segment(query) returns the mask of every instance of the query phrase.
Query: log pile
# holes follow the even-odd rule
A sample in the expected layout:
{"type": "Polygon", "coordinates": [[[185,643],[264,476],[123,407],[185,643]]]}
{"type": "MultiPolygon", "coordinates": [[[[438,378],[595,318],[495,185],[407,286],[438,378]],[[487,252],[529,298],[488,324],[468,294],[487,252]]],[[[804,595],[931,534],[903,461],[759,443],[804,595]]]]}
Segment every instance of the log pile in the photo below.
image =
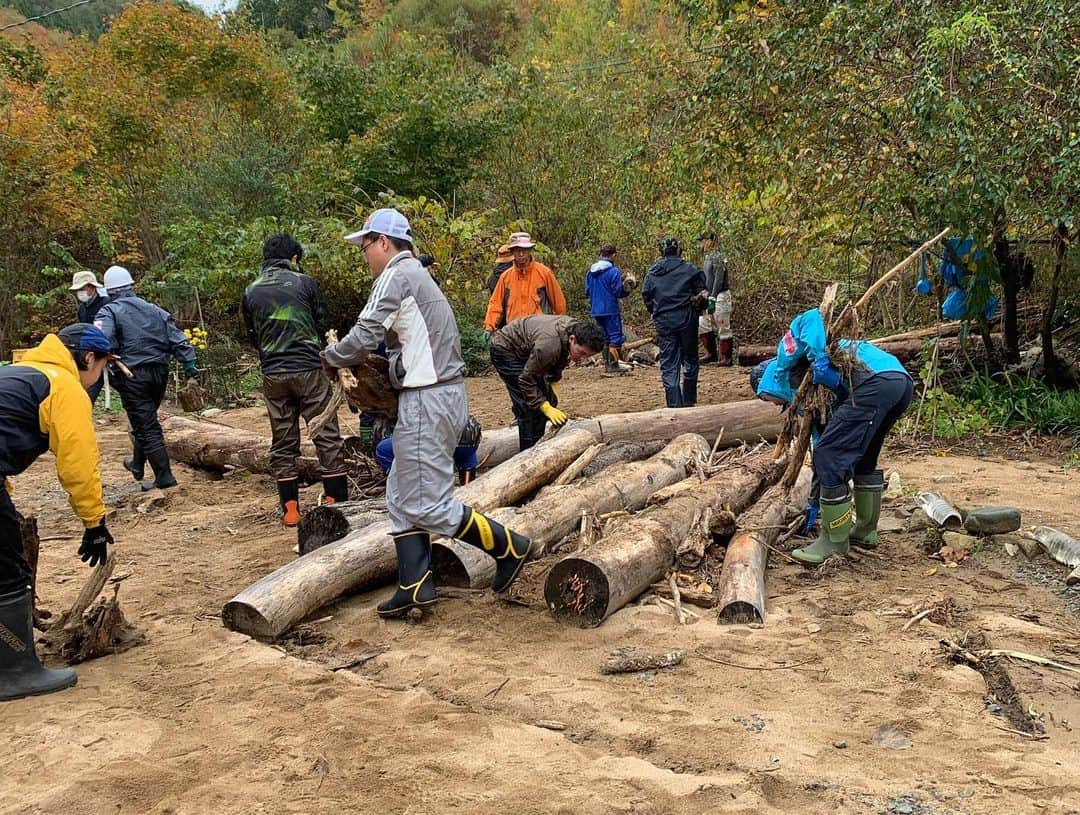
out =
{"type": "MultiPolygon", "coordinates": [[[[504,519],[523,513],[514,526],[539,541],[538,553],[579,528],[583,509],[589,514],[624,513],[641,507],[651,494],[701,468],[686,459],[702,459],[713,448],[730,447],[746,441],[774,438],[779,431],[781,414],[777,407],[755,400],[718,405],[607,415],[571,422],[552,437],[506,461],[455,492],[461,502],[504,519]],[[700,438],[685,438],[640,463],[607,464],[609,469],[625,466],[614,479],[603,480],[605,470],[590,472],[607,451],[599,451],[574,482],[556,487],[549,487],[592,446],[634,441],[626,455],[646,454],[651,448],[640,443],[651,440],[668,442],[691,433],[700,438]],[[535,495],[530,505],[517,507],[535,495]],[[719,436],[722,444],[710,445],[719,436]]],[[[286,564],[242,591],[222,608],[223,622],[234,630],[264,638],[278,637],[300,620],[343,595],[391,583],[397,574],[395,554],[387,522],[367,523],[371,517],[361,514],[324,525],[333,535],[344,532],[343,536],[286,564]]],[[[434,565],[437,570],[458,569],[457,582],[470,586],[484,585],[491,559],[482,555],[470,566],[447,545],[434,565]]]]}

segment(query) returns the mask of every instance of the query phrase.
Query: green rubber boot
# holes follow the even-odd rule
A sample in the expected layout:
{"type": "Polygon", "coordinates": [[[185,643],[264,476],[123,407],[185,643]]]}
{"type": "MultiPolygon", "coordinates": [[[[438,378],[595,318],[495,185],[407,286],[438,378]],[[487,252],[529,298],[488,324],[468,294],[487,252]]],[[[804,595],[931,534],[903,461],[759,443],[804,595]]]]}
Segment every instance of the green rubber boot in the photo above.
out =
{"type": "Polygon", "coordinates": [[[846,555],[849,551],[849,536],[852,524],[851,517],[851,499],[845,487],[837,488],[844,491],[842,497],[836,498],[826,497],[827,488],[822,489],[820,522],[821,530],[817,539],[807,546],[793,550],[791,556],[805,565],[819,565],[834,555],[846,555]]]}
{"type": "Polygon", "coordinates": [[[880,516],[884,486],[884,472],[879,469],[865,475],[856,475],[854,479],[854,505],[856,519],[851,531],[850,540],[852,544],[865,549],[876,549],[880,543],[877,528],[880,516]]]}

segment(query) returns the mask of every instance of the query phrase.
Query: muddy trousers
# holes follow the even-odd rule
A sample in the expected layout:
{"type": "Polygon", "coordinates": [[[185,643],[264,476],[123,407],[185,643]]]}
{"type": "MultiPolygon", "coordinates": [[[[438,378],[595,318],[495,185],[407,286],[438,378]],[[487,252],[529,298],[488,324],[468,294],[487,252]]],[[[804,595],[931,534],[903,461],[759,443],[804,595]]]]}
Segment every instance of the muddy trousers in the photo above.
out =
{"type": "Polygon", "coordinates": [[[386,494],[391,534],[396,535],[418,529],[439,536],[454,536],[462,522],[465,507],[453,494],[455,475],[454,452],[468,419],[468,402],[464,382],[459,381],[416,389],[405,389],[399,393],[397,422],[392,436],[393,462],[387,477],[386,494]]]}
{"type": "MultiPolygon", "coordinates": [[[[295,479],[298,475],[295,462],[301,451],[300,423],[301,416],[307,423],[319,416],[332,399],[332,385],[321,369],[306,371],[276,374],[263,374],[262,389],[271,426],[272,438],[269,461],[272,474],[279,480],[295,479]]],[[[336,415],[328,421],[311,439],[316,449],[323,476],[345,472],[342,440],[336,415]]]]}
{"type": "Polygon", "coordinates": [[[658,333],[657,341],[660,349],[659,361],[667,408],[689,407],[696,404],[699,369],[697,319],[692,319],[679,331],[672,333],[658,333]]]}
{"type": "Polygon", "coordinates": [[[910,404],[913,393],[913,383],[911,377],[899,372],[887,372],[871,376],[856,387],[852,395],[837,401],[820,439],[813,452],[813,468],[820,481],[824,496],[828,490],[843,487],[845,491],[849,480],[856,476],[867,475],[875,470],[885,437],[910,404]]]}
{"type": "MultiPolygon", "coordinates": [[[[517,421],[519,437],[519,452],[530,448],[538,443],[545,433],[547,420],[542,412],[530,406],[520,385],[520,378],[526,361],[493,351],[491,357],[493,365],[506,386],[512,403],[512,411],[517,421]]],[[[557,406],[557,400],[547,387],[546,398],[552,406],[557,406]]]]}
{"type": "Polygon", "coordinates": [[[0,596],[24,590],[30,585],[31,572],[25,556],[19,516],[3,483],[0,478],[0,596]]]}
{"type": "Polygon", "coordinates": [[[154,365],[135,366],[132,370],[133,378],[129,379],[122,375],[112,377],[111,381],[119,393],[130,424],[133,438],[144,456],[148,457],[156,451],[165,447],[163,432],[158,419],[158,410],[165,394],[168,382],[168,365],[154,365]]]}

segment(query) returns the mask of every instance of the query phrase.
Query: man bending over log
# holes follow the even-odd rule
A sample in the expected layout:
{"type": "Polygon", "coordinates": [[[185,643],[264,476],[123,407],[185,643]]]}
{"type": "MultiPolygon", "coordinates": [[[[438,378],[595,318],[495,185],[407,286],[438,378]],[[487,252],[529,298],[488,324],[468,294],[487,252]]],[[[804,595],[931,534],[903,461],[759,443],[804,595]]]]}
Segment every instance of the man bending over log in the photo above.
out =
{"type": "Polygon", "coordinates": [[[507,387],[518,426],[520,451],[534,446],[542,437],[548,420],[557,427],[566,423],[568,415],[558,408],[557,385],[569,360],[582,361],[605,349],[605,334],[598,324],[563,315],[535,315],[518,319],[495,332],[490,342],[490,357],[495,368],[507,387]]]}
{"type": "Polygon", "coordinates": [[[496,559],[496,573],[491,586],[497,592],[508,590],[529,555],[530,541],[454,498],[454,450],[469,418],[468,403],[463,377],[465,369],[455,317],[442,291],[413,254],[413,238],[408,220],[395,209],[378,209],[367,220],[362,229],[344,238],[361,249],[374,281],[371,296],[348,335],[322,352],[324,370],[334,379],[338,368],[356,365],[385,341],[391,381],[398,390],[398,417],[393,436],[394,459],[387,478],[387,507],[398,560],[398,586],[392,597],[377,606],[380,616],[400,617],[413,608],[428,606],[437,601],[434,577],[430,569],[432,534],[453,537],[477,547],[496,559]]]}
{"type": "Polygon", "coordinates": [[[89,324],[72,324],[55,334],[50,334],[18,364],[0,368],[0,701],[54,692],[75,685],[77,678],[73,669],[53,670],[43,668],[36,655],[32,624],[33,595],[30,587],[31,571],[25,559],[18,515],[10,498],[7,478],[22,472],[47,450],[54,453],[57,475],[85,529],[78,555],[93,568],[107,559],[107,547],[114,541],[105,524],[106,511],[99,468],[99,453],[92,420],[92,407],[87,391],[101,379],[111,355],[111,343],[99,329],[89,324]]]}
{"type": "Polygon", "coordinates": [[[794,550],[791,555],[804,564],[817,565],[836,554],[847,554],[851,542],[865,549],[879,546],[877,529],[884,486],[883,471],[876,467],[884,438],[909,405],[913,392],[913,381],[897,358],[869,343],[856,340],[841,340],[831,359],[826,347],[826,328],[818,308],[797,316],[778,345],[777,358],[768,364],[756,388],[757,397],[782,404],[790,404],[808,365],[815,384],[825,386],[834,396],[824,428],[813,452],[813,468],[821,483],[821,533],[810,545],[794,550]],[[852,497],[847,486],[853,479],[856,522],[852,524],[852,497]]]}

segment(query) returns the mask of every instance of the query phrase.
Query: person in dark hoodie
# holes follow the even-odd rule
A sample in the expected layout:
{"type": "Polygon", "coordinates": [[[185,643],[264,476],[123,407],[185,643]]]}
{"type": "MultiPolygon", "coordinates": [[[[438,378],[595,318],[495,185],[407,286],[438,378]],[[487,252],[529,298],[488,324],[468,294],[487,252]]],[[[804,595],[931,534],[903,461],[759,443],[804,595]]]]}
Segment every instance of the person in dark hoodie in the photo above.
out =
{"type": "Polygon", "coordinates": [[[627,276],[613,263],[618,250],[614,244],[605,244],[599,251],[600,259],[592,265],[586,276],[585,291],[590,301],[591,315],[604,331],[607,345],[603,353],[606,374],[626,374],[629,369],[621,364],[620,358],[624,337],[619,300],[628,296],[637,283],[632,276],[627,276]]]}
{"type": "Polygon", "coordinates": [[[644,303],[655,325],[660,353],[659,358],[667,408],[688,407],[696,405],[699,368],[698,351],[698,316],[708,299],[705,276],[702,270],[681,258],[682,249],[676,237],[666,236],[658,242],[661,257],[648,271],[642,289],[644,303]]]}
{"type": "Polygon", "coordinates": [[[169,375],[169,357],[174,357],[181,363],[186,377],[198,381],[200,377],[196,364],[196,352],[169,312],[137,296],[133,290],[134,282],[129,272],[121,266],[113,266],[105,271],[104,281],[110,300],[98,313],[94,323],[111,342],[113,350],[133,373],[133,378],[118,376],[110,380],[119,392],[131,427],[134,454],[124,460],[124,467],[140,482],[144,476],[145,463],[149,462],[156,478],[151,484],[144,484],[143,489],[163,489],[177,486],[157,413],[166,391],[169,375]]]}
{"type": "MultiPolygon", "coordinates": [[[[272,430],[270,466],[277,483],[283,526],[297,527],[301,516],[299,504],[299,476],[295,463],[300,454],[300,418],[308,422],[322,414],[332,397],[332,386],[322,371],[321,351],[323,338],[329,327],[329,318],[318,282],[300,271],[299,262],[304,252],[296,238],[289,233],[276,233],[266,238],[263,248],[263,262],[259,275],[245,290],[241,307],[250,340],[259,352],[263,391],[272,430]]],[[[312,438],[319,458],[325,503],[336,503],[348,500],[348,483],[337,416],[332,416],[312,438]]]]}

